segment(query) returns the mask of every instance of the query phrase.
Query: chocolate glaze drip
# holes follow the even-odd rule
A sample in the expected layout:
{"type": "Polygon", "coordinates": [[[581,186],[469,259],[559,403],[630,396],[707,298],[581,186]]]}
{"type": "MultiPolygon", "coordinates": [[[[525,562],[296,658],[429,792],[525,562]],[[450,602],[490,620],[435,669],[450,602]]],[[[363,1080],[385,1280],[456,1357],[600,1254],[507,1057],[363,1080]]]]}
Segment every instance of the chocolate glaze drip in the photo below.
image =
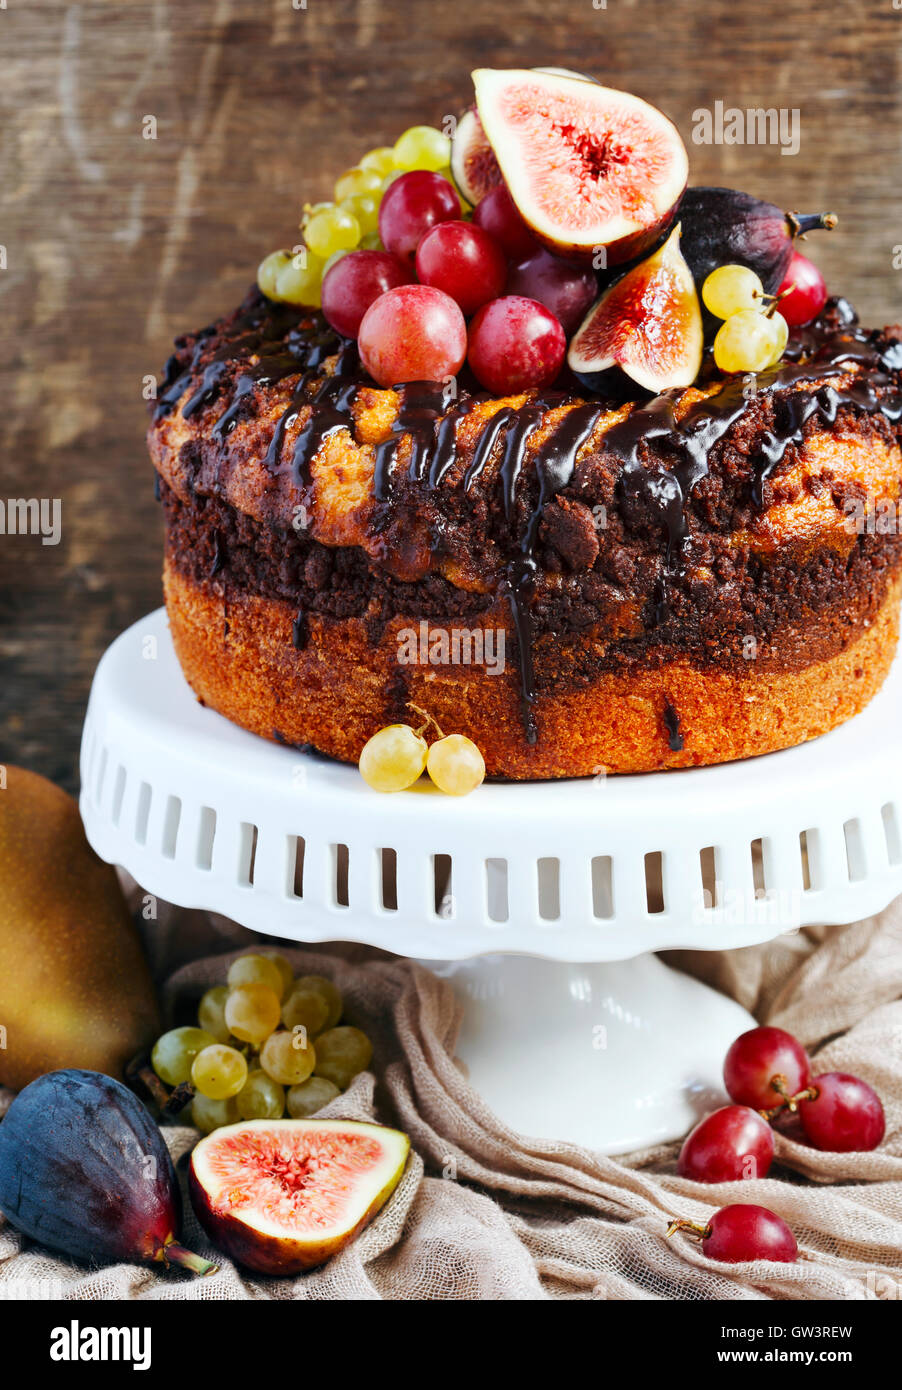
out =
{"type": "Polygon", "coordinates": [[[668,699],[665,704],[663,715],[663,720],[668,737],[668,743],[672,752],[681,752],[684,747],[684,740],[680,730],[680,717],[674,705],[668,699]]]}
{"type": "MultiPolygon", "coordinates": [[[[879,335],[865,332],[854,322],[842,321],[833,331],[808,326],[804,349],[795,347],[798,358],[759,375],[750,387],[740,378],[730,378],[717,393],[693,405],[677,421],[674,408],[681,392],[666,392],[607,432],[604,444],[624,461],[619,485],[625,498],[641,499],[659,519],[666,539],[665,567],[655,621],[663,621],[668,614],[667,579],[680,570],[687,531],[684,507],[695,487],[708,471],[710,451],[742,416],[753,396],[767,395],[774,401],[775,427],[763,437],[757,457],[752,499],[759,510],[764,504],[764,486],[790,446],[803,443],[803,427],[814,415],[832,425],[840,408],[848,405],[869,414],[879,412],[892,422],[902,418],[902,395],[893,373],[902,369],[902,344],[880,349],[879,335]],[[867,378],[855,378],[842,387],[820,386],[811,393],[796,389],[858,366],[868,370],[867,378]],[[640,455],[644,440],[661,442],[674,460],[670,468],[642,463],[640,455]]],[[[842,302],[838,314],[843,318],[852,311],[842,302]]]]}
{"type": "Polygon", "coordinates": [[[303,650],[306,646],[309,640],[309,625],[307,617],[303,610],[299,610],[292,624],[292,642],[296,650],[303,650]]]}
{"type": "MultiPolygon", "coordinates": [[[[527,741],[533,745],[537,739],[534,709],[536,699],[532,622],[529,604],[534,588],[538,567],[534,553],[541,519],[547,502],[571,480],[579,450],[588,440],[602,412],[602,405],[584,404],[575,407],[559,422],[536,456],[536,469],[539,486],[537,501],[528,518],[521,537],[519,554],[507,565],[505,591],[517,635],[520,676],[521,712],[527,741]]],[[[522,466],[526,445],[547,410],[562,403],[563,397],[545,397],[518,411],[506,437],[501,466],[506,516],[512,518],[515,502],[516,483],[522,466]]]]}
{"type": "MultiPolygon", "coordinates": [[[[668,581],[680,572],[688,533],[685,505],[708,470],[711,451],[743,416],[753,395],[766,395],[774,404],[774,425],[760,444],[752,490],[755,505],[763,507],[765,486],[790,446],[802,444],[805,424],[815,416],[831,424],[842,407],[883,415],[891,423],[902,419],[902,346],[861,329],[848,303],[836,299],[822,319],[794,334],[782,365],[758,376],[750,388],[739,378],[728,378],[717,392],[676,416],[681,391],[664,392],[606,432],[601,448],[622,460],[619,487],[627,505],[659,519],[665,541],[663,571],[657,587],[654,618],[659,624],[668,617],[668,581]],[[858,367],[867,373],[839,386],[804,387],[858,367]],[[645,458],[645,441],[656,442],[669,464],[645,458]]],[[[297,375],[290,402],[276,425],[265,461],[272,472],[278,470],[286,432],[304,408],[310,412],[296,439],[290,467],[299,486],[310,487],[312,462],[327,436],[342,428],[354,432],[353,403],[359,390],[371,384],[360,368],[356,345],[335,335],[322,318],[256,298],[238,320],[237,330],[206,362],[212,327],[198,335],[187,367],[174,356],[167,365],[155,417],[170,413],[200,369],[202,377],[181,411],[187,419],[214,400],[234,359],[242,361],[229,404],[212,426],[215,437],[225,439],[240,417],[255,388],[297,375]],[[333,375],[323,376],[324,362],[334,356],[333,375]]],[[[539,490],[501,582],[518,640],[522,713],[527,741],[535,742],[535,678],[530,608],[539,569],[535,553],[544,506],[571,480],[579,451],[589,439],[606,404],[589,402],[572,407],[533,454],[539,490]]],[[[430,489],[438,488],[457,459],[457,426],[480,398],[467,391],[449,411],[446,386],[438,382],[413,382],[397,387],[400,407],[389,437],[375,451],[374,492],[377,502],[391,506],[401,437],[411,439],[407,479],[430,489]]],[[[520,479],[529,443],[549,410],[573,399],[564,394],[546,392],[517,407],[502,406],[484,426],[463,479],[463,491],[469,492],[499,445],[499,474],[507,522],[515,521],[520,479]]],[[[663,714],[673,750],[683,746],[675,710],[663,714]]],[[[293,636],[296,645],[301,630],[299,613],[293,636]]]]}

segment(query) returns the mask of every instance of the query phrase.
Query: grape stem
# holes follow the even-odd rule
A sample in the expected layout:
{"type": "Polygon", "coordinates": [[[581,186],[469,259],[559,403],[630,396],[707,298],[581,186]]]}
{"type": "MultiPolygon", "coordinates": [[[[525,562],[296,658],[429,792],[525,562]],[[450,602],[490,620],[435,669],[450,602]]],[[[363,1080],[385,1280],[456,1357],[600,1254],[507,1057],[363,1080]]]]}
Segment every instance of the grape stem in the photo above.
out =
{"type": "Polygon", "coordinates": [[[408,707],[424,718],[426,722],[418,729],[414,730],[417,736],[421,736],[431,723],[436,730],[437,734],[440,739],[444,737],[441,729],[436,720],[428,712],[411,702],[408,702],[408,707]]]}
{"type": "Polygon", "coordinates": [[[139,1054],[126,1066],[125,1071],[126,1080],[131,1082],[140,1081],[149,1093],[161,1112],[169,1102],[170,1096],[169,1092],[148,1063],[144,1054],[139,1054]]]}
{"type": "Polygon", "coordinates": [[[711,1233],[711,1226],[684,1219],[677,1218],[672,1220],[666,1232],[665,1238],[671,1238],[677,1231],[684,1230],[700,1241],[706,1239],[711,1233]]]}
{"type": "Polygon", "coordinates": [[[782,1098],[780,1104],[770,1109],[761,1109],[758,1113],[769,1122],[787,1108],[793,1114],[797,1113],[800,1101],[816,1099],[819,1093],[816,1087],[811,1086],[793,1095],[789,1092],[787,1077],[778,1073],[771,1078],[770,1085],[782,1098]]]}

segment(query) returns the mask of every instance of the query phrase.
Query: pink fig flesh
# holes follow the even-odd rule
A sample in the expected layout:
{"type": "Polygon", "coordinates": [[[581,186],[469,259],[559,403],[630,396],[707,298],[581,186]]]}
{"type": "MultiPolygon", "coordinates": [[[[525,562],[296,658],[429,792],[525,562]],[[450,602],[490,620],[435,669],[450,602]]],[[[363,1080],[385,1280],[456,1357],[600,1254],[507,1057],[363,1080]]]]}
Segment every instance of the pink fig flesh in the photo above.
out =
{"type": "Polygon", "coordinates": [[[503,182],[502,174],[475,107],[468,109],[458,121],[452,143],[451,156],[451,171],[460,193],[474,207],[490,190],[503,182]]]}
{"type": "Polygon", "coordinates": [[[197,1217],[215,1246],[256,1272],[279,1276],[291,1275],[319,1266],[353,1240],[391,1196],[404,1171],[410,1147],[408,1136],[391,1128],[352,1121],[301,1119],[270,1121],[250,1121],[218,1129],[195,1146],[189,1170],[189,1192],[197,1217]]]}
{"type": "Polygon", "coordinates": [[[623,264],[651,246],[671,220],[687,184],[688,158],[679,133],[663,113],[637,97],[576,77],[536,71],[479,69],[473,74],[479,116],[509,191],[524,220],[542,242],[563,256],[592,258],[599,267],[623,264]]]}
{"type": "Polygon", "coordinates": [[[601,372],[617,365],[640,386],[654,392],[691,385],[700,371],[703,349],[703,329],[700,305],[692,276],[679,248],[679,224],[661,248],[613,283],[591,309],[571,341],[567,361],[572,371],[582,374],[601,372]]]}

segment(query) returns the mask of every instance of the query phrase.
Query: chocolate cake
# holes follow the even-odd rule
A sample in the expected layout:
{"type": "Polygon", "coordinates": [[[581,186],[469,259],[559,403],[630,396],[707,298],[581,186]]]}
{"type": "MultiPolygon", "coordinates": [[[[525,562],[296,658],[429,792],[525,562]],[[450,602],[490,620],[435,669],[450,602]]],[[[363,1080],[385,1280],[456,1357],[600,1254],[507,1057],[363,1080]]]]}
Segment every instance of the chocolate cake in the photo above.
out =
{"type": "Polygon", "coordinates": [[[271,302],[255,288],[236,312],[179,343],[167,367],[148,440],[166,520],[165,594],[174,643],[186,677],[202,702],[255,733],[353,762],[380,726],[409,719],[411,702],[479,745],[490,777],[534,779],[667,769],[716,763],[779,749],[822,735],[862,709],[881,685],[896,649],[902,564],[898,517],[902,468],[902,343],[896,330],[867,332],[841,299],[791,339],[780,364],[752,378],[719,375],[709,363],[695,385],[626,401],[588,393],[565,374],[550,388],[498,398],[461,373],[453,396],[437,381],[380,389],[361,367],[355,342],[335,334],[319,312],[271,302]]]}

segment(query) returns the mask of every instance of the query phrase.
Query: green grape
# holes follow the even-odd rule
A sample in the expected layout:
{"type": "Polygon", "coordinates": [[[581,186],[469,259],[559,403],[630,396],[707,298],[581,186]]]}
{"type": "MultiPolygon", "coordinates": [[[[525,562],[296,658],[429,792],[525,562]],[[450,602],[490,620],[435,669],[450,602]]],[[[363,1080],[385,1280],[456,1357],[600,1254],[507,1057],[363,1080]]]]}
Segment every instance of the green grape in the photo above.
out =
{"type": "Polygon", "coordinates": [[[437,171],[449,165],[451,154],[451,143],[449,138],[436,128],[427,126],[414,126],[405,131],[396,142],[394,148],[394,160],[397,168],[403,170],[424,170],[437,171]]]}
{"type": "Polygon", "coordinates": [[[282,1021],[289,1030],[299,1027],[304,1027],[309,1037],[314,1037],[326,1028],[329,1022],[330,1009],[329,1002],[321,991],[295,987],[282,1007],[282,1021]]]}
{"type": "Polygon", "coordinates": [[[315,1074],[330,1080],[342,1090],[346,1089],[354,1077],[367,1068],[372,1058],[373,1050],[370,1040],[361,1030],[350,1026],[342,1026],[329,1030],[318,1037],[316,1043],[316,1057],[315,1074]]]}
{"type": "Polygon", "coordinates": [[[191,1079],[197,1091],[210,1100],[224,1100],[237,1094],[245,1083],[248,1068],[245,1058],[237,1049],[222,1044],[214,1043],[197,1054],[191,1067],[191,1079]]]}
{"type": "Polygon", "coordinates": [[[383,175],[372,169],[368,170],[361,167],[356,167],[348,170],[338,178],[334,188],[334,198],[336,203],[340,205],[344,200],[352,197],[374,193],[381,189],[383,175]]]}
{"type": "Polygon", "coordinates": [[[715,338],[713,348],[715,362],[720,370],[730,373],[753,373],[764,371],[778,359],[782,350],[781,342],[784,320],[777,314],[766,316],[756,310],[744,309],[730,316],[721,326],[715,338]]]}
{"type": "Polygon", "coordinates": [[[318,256],[326,258],[335,251],[341,249],[353,249],[358,245],[361,234],[359,223],[352,214],[340,208],[335,207],[314,214],[304,226],[304,235],[307,246],[318,256]]]}
{"type": "Polygon", "coordinates": [[[282,1086],[262,1070],[253,1070],[248,1073],[247,1081],[235,1098],[235,1103],[240,1117],[245,1120],[258,1119],[280,1119],[285,1113],[285,1092],[282,1086]]]}
{"type": "Polygon", "coordinates": [[[283,988],[280,998],[285,998],[291,991],[294,979],[294,970],[292,964],[284,955],[270,948],[264,948],[257,953],[272,961],[277,967],[282,976],[283,988]]]}
{"type": "Polygon", "coordinates": [[[375,148],[367,152],[359,162],[359,168],[369,170],[374,170],[382,179],[395,168],[393,147],[384,146],[375,148]]]}
{"type": "Polygon", "coordinates": [[[738,264],[726,264],[716,268],[706,278],[702,287],[702,297],[705,305],[712,314],[724,320],[743,310],[755,310],[759,312],[764,308],[764,288],[758,275],[748,267],[738,264]]]}
{"type": "Polygon", "coordinates": [[[151,1056],[152,1066],[158,1077],[167,1085],[176,1086],[188,1080],[194,1059],[200,1051],[216,1041],[215,1035],[201,1028],[185,1026],[173,1029],[162,1035],[154,1045],[151,1056]]]}
{"type": "Polygon", "coordinates": [[[384,246],[378,233],[373,233],[363,237],[360,244],[360,249],[384,251],[384,246]]]}
{"type": "Polygon", "coordinates": [[[270,988],[281,1001],[285,987],[283,975],[274,961],[262,955],[256,954],[249,954],[237,958],[230,966],[227,977],[229,989],[248,984],[262,984],[270,988]]]}
{"type": "Polygon", "coordinates": [[[378,230],[379,208],[381,197],[381,191],[378,195],[368,194],[347,197],[340,202],[339,207],[354,216],[360,228],[362,237],[371,235],[378,230]]]}
{"type": "Polygon", "coordinates": [[[261,1051],[260,1060],[263,1070],[276,1081],[284,1085],[294,1085],[306,1080],[313,1070],[316,1062],[316,1055],[312,1044],[307,1040],[303,1028],[291,1031],[278,1031],[268,1037],[261,1051]]]}
{"type": "Polygon", "coordinates": [[[383,193],[399,178],[407,171],[396,168],[388,173],[383,179],[382,184],[382,189],[383,193]]]}
{"type": "Polygon", "coordinates": [[[424,738],[407,724],[393,724],[379,729],[365,744],[359,760],[359,770],[366,784],[378,792],[394,792],[406,790],[418,780],[426,766],[428,747],[424,738]]]}
{"type": "Polygon", "coordinates": [[[249,983],[235,988],[230,992],[225,1009],[225,1019],[231,1033],[240,1040],[258,1046],[275,1030],[279,1023],[281,1011],[278,995],[269,986],[258,983],[249,983]]]}
{"type": "Polygon", "coordinates": [[[278,275],[290,262],[291,258],[289,253],[283,250],[271,252],[262,260],[257,270],[257,284],[262,293],[272,300],[277,299],[276,287],[278,275]]]}
{"type": "Polygon", "coordinates": [[[334,203],[330,201],[325,201],[312,204],[308,203],[304,205],[301,225],[302,229],[311,218],[320,212],[334,208],[334,203]]]}
{"type": "Polygon", "coordinates": [[[774,350],[770,365],[774,365],[781,359],[789,338],[789,328],[786,321],[780,313],[775,311],[768,316],[774,324],[775,340],[774,350]]]}
{"type": "Polygon", "coordinates": [[[202,1133],[207,1134],[222,1126],[237,1123],[240,1118],[234,1097],[217,1100],[211,1099],[199,1093],[194,1096],[190,1109],[192,1122],[202,1133]]]}
{"type": "Polygon", "coordinates": [[[276,284],[278,299],[284,302],[312,307],[319,307],[321,302],[321,283],[324,260],[305,246],[289,262],[278,274],[276,284]]]}
{"type": "Polygon", "coordinates": [[[479,748],[465,735],[451,734],[437,740],[430,746],[427,758],[427,772],[433,782],[444,792],[451,795],[466,795],[482,784],[485,776],[485,764],[479,748]]]}
{"type": "Polygon", "coordinates": [[[289,1116],[293,1118],[304,1118],[315,1114],[341,1093],[333,1082],[323,1077],[313,1075],[303,1082],[290,1088],[287,1093],[287,1108],[289,1116]]]}
{"type": "Polygon", "coordinates": [[[198,1020],[200,1027],[210,1034],[216,1042],[228,1042],[230,1032],[224,1016],[225,1005],[229,992],[228,986],[222,985],[208,989],[200,1000],[198,1008],[198,1020]]]}
{"type": "Polygon", "coordinates": [[[327,1003],[329,1012],[324,1026],[328,1028],[334,1027],[341,1018],[343,1010],[343,1000],[340,991],[332,981],[325,977],[317,975],[306,975],[298,977],[293,986],[293,991],[312,991],[322,995],[327,1003]]]}

